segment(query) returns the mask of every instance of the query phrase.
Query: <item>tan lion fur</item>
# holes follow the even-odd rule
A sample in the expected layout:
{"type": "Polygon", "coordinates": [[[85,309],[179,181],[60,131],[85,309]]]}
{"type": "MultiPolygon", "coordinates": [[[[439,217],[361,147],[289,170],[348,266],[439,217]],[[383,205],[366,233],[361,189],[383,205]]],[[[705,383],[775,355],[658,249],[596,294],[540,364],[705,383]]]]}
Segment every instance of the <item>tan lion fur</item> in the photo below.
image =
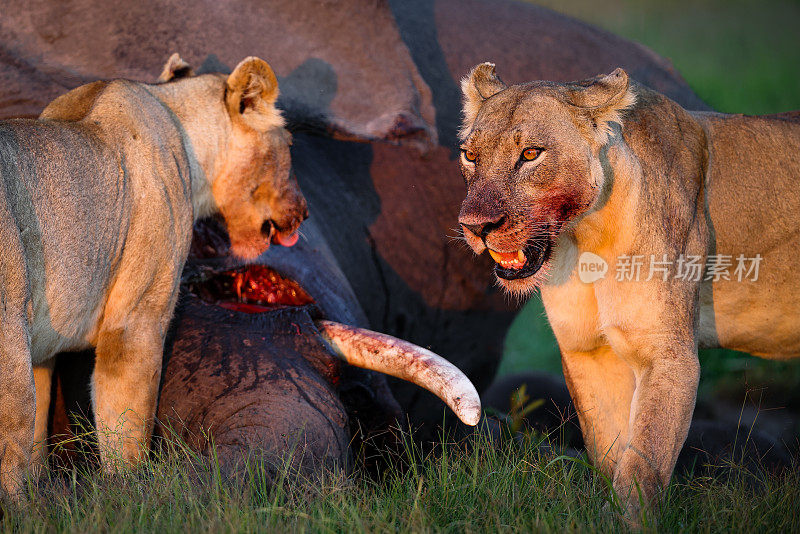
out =
{"type": "Polygon", "coordinates": [[[552,251],[538,274],[498,282],[511,293],[526,294],[540,286],[548,318],[561,348],[563,367],[591,459],[606,472],[625,501],[629,518],[638,512],[637,483],[648,503],[669,480],[691,420],[699,377],[698,347],[727,347],[774,359],[800,356],[800,270],[796,266],[800,221],[800,113],[760,117],[686,111],[671,100],[630,80],[624,71],[574,83],[537,82],[500,88],[479,65],[465,84],[464,151],[469,151],[475,162],[460,158],[468,189],[460,217],[466,240],[477,254],[489,247],[504,254],[523,249],[535,237],[548,240],[552,251]],[[721,255],[763,258],[758,279],[698,280],[652,277],[647,272],[638,280],[618,280],[614,269],[619,257],[637,255],[662,260],[664,254],[674,262],[680,257],[721,255]],[[577,270],[579,255],[590,251],[607,262],[610,272],[592,284],[580,281],[577,270]],[[544,149],[535,161],[520,163],[520,154],[527,145],[544,149]],[[467,230],[490,225],[492,230],[482,236],[467,230]]]}
{"type": "MultiPolygon", "coordinates": [[[[230,76],[215,74],[190,77],[190,69],[176,54],[165,67],[161,84],[151,85],[124,80],[89,83],[58,98],[43,111],[39,120],[0,121],[0,337],[0,490],[15,496],[31,458],[34,439],[41,444],[46,436],[52,357],[59,352],[95,348],[97,358],[91,386],[101,454],[105,468],[138,460],[148,444],[156,402],[164,338],[178,293],[180,275],[188,254],[195,219],[219,211],[227,221],[234,250],[250,257],[266,250],[275,232],[291,235],[305,216],[307,206],[290,171],[288,134],[274,105],[278,90],[275,76],[265,61],[250,57],[241,62],[230,76]]],[[[34,459],[40,462],[45,450],[39,446],[34,459]]]]}

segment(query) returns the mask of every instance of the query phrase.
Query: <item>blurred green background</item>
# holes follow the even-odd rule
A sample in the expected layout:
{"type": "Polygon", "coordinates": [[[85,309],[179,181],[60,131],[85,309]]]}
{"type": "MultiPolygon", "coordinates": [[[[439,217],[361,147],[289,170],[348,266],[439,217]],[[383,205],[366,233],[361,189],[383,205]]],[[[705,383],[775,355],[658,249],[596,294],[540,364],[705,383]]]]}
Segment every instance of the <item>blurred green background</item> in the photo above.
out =
{"type": "MultiPolygon", "coordinates": [[[[732,113],[760,114],[800,109],[800,1],[682,0],[537,0],[536,3],[582,20],[643,44],[670,60],[699,96],[716,110],[732,113]]],[[[772,362],[728,350],[701,351],[701,394],[729,390],[740,391],[736,384],[747,384],[750,388],[766,383],[793,391],[800,391],[800,362],[772,362]]],[[[536,293],[522,309],[509,331],[499,374],[509,374],[530,369],[541,369],[561,374],[560,354],[546,319],[540,297],[536,293]]]]}

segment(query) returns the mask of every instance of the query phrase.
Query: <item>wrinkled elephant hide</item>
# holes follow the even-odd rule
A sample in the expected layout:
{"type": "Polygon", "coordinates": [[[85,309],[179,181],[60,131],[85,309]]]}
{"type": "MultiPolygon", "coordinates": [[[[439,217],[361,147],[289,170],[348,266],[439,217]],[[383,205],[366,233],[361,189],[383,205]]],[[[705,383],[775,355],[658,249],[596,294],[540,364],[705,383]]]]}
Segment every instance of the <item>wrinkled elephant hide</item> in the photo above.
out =
{"type": "Polygon", "coordinates": [[[263,314],[246,314],[210,305],[190,296],[181,303],[171,341],[167,347],[157,416],[162,429],[173,428],[191,448],[205,452],[212,439],[221,464],[232,465],[255,453],[279,459],[286,452],[291,452],[309,472],[321,468],[316,463],[347,465],[350,441],[347,414],[334,388],[339,379],[339,363],[320,342],[308,313],[301,308],[290,308],[263,314]]]}
{"type": "Polygon", "coordinates": [[[363,1],[337,2],[333,1],[307,2],[291,0],[236,0],[229,2],[202,0],[193,2],[142,0],[135,2],[95,0],[32,0],[21,2],[0,1],[0,82],[3,87],[0,107],[6,116],[36,116],[47,103],[68,90],[97,79],[127,78],[154,82],[166,58],[176,51],[199,72],[229,72],[242,58],[255,55],[266,59],[278,75],[282,96],[280,102],[292,121],[343,138],[394,140],[401,137],[425,146],[435,142],[434,113],[429,89],[421,78],[397,30],[391,12],[383,2],[363,1]]]}

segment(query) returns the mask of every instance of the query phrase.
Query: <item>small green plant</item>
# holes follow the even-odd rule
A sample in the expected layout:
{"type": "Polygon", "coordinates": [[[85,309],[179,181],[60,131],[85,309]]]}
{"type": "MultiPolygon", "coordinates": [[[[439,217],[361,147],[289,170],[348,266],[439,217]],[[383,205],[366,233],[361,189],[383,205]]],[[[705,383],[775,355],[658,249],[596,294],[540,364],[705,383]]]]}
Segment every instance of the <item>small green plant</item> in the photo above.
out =
{"type": "Polygon", "coordinates": [[[525,427],[526,417],[532,412],[544,404],[544,399],[531,400],[527,392],[527,384],[522,384],[520,387],[513,391],[510,397],[510,407],[507,419],[508,429],[513,434],[522,431],[525,427]]]}

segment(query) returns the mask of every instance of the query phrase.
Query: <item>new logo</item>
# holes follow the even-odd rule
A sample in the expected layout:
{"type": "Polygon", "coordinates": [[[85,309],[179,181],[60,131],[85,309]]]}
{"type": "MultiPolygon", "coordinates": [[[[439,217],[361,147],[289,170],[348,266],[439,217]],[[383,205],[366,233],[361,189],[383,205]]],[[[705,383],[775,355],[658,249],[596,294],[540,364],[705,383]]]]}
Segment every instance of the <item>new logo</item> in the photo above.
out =
{"type": "Polygon", "coordinates": [[[604,278],[608,270],[608,264],[603,258],[593,253],[587,251],[582,253],[578,260],[578,276],[581,281],[588,284],[604,278]]]}

